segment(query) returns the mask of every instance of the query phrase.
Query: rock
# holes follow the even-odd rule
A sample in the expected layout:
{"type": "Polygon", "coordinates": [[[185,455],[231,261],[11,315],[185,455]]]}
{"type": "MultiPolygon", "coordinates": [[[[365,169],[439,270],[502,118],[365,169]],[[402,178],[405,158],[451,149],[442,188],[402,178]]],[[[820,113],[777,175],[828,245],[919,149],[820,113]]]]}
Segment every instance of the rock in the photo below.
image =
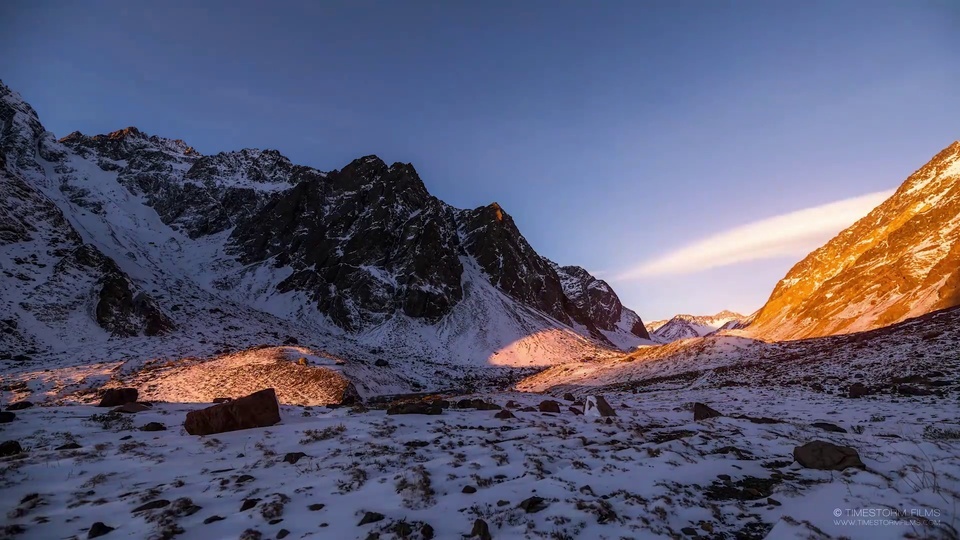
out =
{"type": "Polygon", "coordinates": [[[902,395],[909,396],[923,396],[932,395],[934,392],[928,389],[902,384],[897,387],[897,392],[902,395]]]}
{"type": "Polygon", "coordinates": [[[694,403],[693,409],[695,422],[711,418],[722,417],[723,414],[702,403],[694,403]]]}
{"type": "Polygon", "coordinates": [[[203,521],[203,524],[210,524],[219,521],[224,520],[225,518],[221,516],[217,515],[214,515],[207,518],[203,521]]]}
{"type": "Polygon", "coordinates": [[[848,390],[848,396],[851,398],[859,398],[865,396],[869,393],[868,388],[862,383],[858,382],[851,385],[848,390]]]}
{"type": "Polygon", "coordinates": [[[216,404],[220,404],[232,401],[232,398],[228,397],[219,397],[213,399],[213,403],[216,404]]]}
{"type": "Polygon", "coordinates": [[[151,407],[141,403],[134,402],[130,402],[114,408],[110,411],[112,412],[125,413],[132,414],[141,412],[146,411],[151,409],[151,407]]]}
{"type": "Polygon", "coordinates": [[[575,398],[572,393],[567,392],[563,395],[563,399],[566,401],[571,402],[575,401],[575,398]]]}
{"type": "Polygon", "coordinates": [[[567,409],[575,415],[584,415],[583,411],[576,407],[571,406],[567,409]]]}
{"type": "Polygon", "coordinates": [[[358,526],[362,526],[367,524],[372,523],[378,522],[384,519],[385,515],[375,512],[366,512],[364,516],[358,524],[358,526]]]}
{"type": "Polygon", "coordinates": [[[2,411],[4,412],[0,412],[0,424],[9,423],[13,421],[17,416],[12,412],[2,411]]]}
{"type": "Polygon", "coordinates": [[[297,361],[297,365],[302,366],[309,366],[309,360],[305,357],[300,357],[297,361]]]}
{"type": "Polygon", "coordinates": [[[688,536],[697,536],[699,535],[696,529],[695,529],[691,527],[685,527],[681,529],[682,533],[688,536]]]}
{"type": "Polygon", "coordinates": [[[586,405],[584,411],[584,416],[603,417],[615,417],[616,415],[614,410],[601,395],[587,396],[586,405]]]}
{"type": "Polygon", "coordinates": [[[561,412],[558,402],[551,400],[543,400],[539,405],[539,411],[545,413],[555,413],[559,414],[561,412]]]}
{"type": "Polygon", "coordinates": [[[516,401],[512,400],[508,400],[508,401],[505,405],[506,408],[510,408],[512,409],[519,408],[520,406],[516,401]]]}
{"type": "Polygon", "coordinates": [[[288,336],[284,341],[283,344],[286,345],[299,345],[299,343],[298,339],[292,336],[288,336]]]}
{"type": "Polygon", "coordinates": [[[325,504],[321,503],[315,503],[308,506],[308,510],[313,511],[317,511],[322,510],[325,506],[325,504]]]}
{"type": "Polygon", "coordinates": [[[106,525],[102,522],[96,522],[89,528],[87,538],[90,539],[100,537],[105,535],[109,533],[114,530],[114,528],[106,525]]]}
{"type": "Polygon", "coordinates": [[[397,538],[406,538],[410,536],[413,532],[412,528],[409,524],[404,521],[400,521],[395,524],[392,529],[397,538]]]}
{"type": "Polygon", "coordinates": [[[498,508],[499,507],[502,507],[510,504],[509,501],[505,500],[498,500],[496,504],[498,508]]]}
{"type": "MultiPolygon", "coordinates": [[[[251,475],[247,474],[244,474],[237,478],[235,482],[237,484],[242,484],[248,482],[256,480],[254,479],[256,478],[251,475]]],[[[238,457],[242,457],[242,454],[238,456],[238,457]]]]}
{"type": "Polygon", "coordinates": [[[25,409],[33,407],[33,403],[29,401],[19,401],[21,402],[16,402],[9,405],[6,409],[8,411],[16,411],[25,409]]]}
{"type": "Polygon", "coordinates": [[[101,397],[101,400],[97,407],[115,407],[129,403],[136,402],[138,398],[138,390],[134,388],[112,388],[104,391],[101,397]]]}
{"type": "Polygon", "coordinates": [[[780,506],[783,504],[778,501],[772,498],[767,497],[767,502],[769,505],[776,506],[780,506]]]}
{"type": "Polygon", "coordinates": [[[164,424],[157,422],[149,422],[140,428],[141,431],[148,432],[164,431],[166,428],[164,424]]]}
{"type": "Polygon", "coordinates": [[[468,485],[463,487],[462,492],[462,493],[467,494],[472,494],[477,492],[477,488],[473,486],[468,485]]]}
{"type": "Polygon", "coordinates": [[[497,412],[494,417],[498,419],[510,419],[515,418],[515,415],[507,409],[504,409],[497,412]]]}
{"type": "Polygon", "coordinates": [[[262,540],[262,534],[260,531],[253,529],[247,529],[242,532],[238,538],[238,540],[262,540]]]}
{"type": "Polygon", "coordinates": [[[391,406],[387,409],[386,414],[391,415],[413,414],[436,415],[442,414],[443,409],[437,404],[421,401],[415,402],[407,402],[395,404],[391,406]]]}
{"type": "Polygon", "coordinates": [[[307,455],[302,452],[291,452],[293,453],[288,453],[284,456],[283,461],[290,464],[295,464],[301,459],[307,455]]]}
{"type": "Polygon", "coordinates": [[[478,538],[481,540],[492,540],[492,536],[490,532],[488,524],[484,520],[480,519],[476,519],[474,523],[473,528],[469,536],[472,538],[478,538]]]}
{"type": "Polygon", "coordinates": [[[847,433],[847,430],[841,427],[831,423],[823,422],[816,422],[811,424],[811,426],[830,432],[839,433],[847,433]]]}
{"type": "Polygon", "coordinates": [[[58,451],[67,450],[69,450],[78,449],[82,447],[81,445],[75,442],[71,442],[60,446],[54,449],[58,451]]]}
{"type": "Polygon", "coordinates": [[[833,470],[840,471],[849,467],[866,468],[862,462],[857,451],[853,448],[840,446],[825,441],[815,440],[793,449],[794,459],[801,465],[807,468],[823,470],[833,470]]]}
{"type": "Polygon", "coordinates": [[[242,504],[240,510],[242,512],[249,510],[255,507],[262,500],[258,498],[251,498],[249,499],[245,499],[242,504]]]}
{"type": "Polygon", "coordinates": [[[262,390],[241,398],[188,413],[184,425],[187,432],[192,435],[206,435],[253,428],[272,426],[280,421],[279,407],[274,389],[270,388],[262,390]]]}
{"type": "Polygon", "coordinates": [[[383,359],[377,359],[374,364],[377,367],[389,367],[389,362],[383,359]]]}
{"type": "Polygon", "coordinates": [[[23,452],[22,448],[18,441],[8,440],[0,444],[0,457],[5,457],[19,454],[23,452]]]}
{"type": "Polygon", "coordinates": [[[281,529],[277,534],[277,540],[281,540],[287,537],[290,533],[291,532],[286,529],[281,529]]]}
{"type": "Polygon", "coordinates": [[[168,506],[171,502],[167,500],[159,499],[144,504],[132,510],[132,513],[134,513],[151,510],[162,508],[168,506]]]}
{"type": "Polygon", "coordinates": [[[434,538],[435,532],[432,526],[428,524],[424,524],[420,530],[421,537],[425,540],[431,540],[434,538]]]}
{"type": "Polygon", "coordinates": [[[536,496],[532,496],[519,503],[518,508],[524,509],[526,513],[535,513],[543,510],[548,507],[543,498],[536,496]]]}

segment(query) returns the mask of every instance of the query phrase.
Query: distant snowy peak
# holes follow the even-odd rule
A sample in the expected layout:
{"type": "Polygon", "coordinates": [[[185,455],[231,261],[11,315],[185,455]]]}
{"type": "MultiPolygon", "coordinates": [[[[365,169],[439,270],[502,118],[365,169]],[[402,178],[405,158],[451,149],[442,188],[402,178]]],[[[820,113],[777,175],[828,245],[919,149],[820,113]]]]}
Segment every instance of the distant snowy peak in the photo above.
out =
{"type": "Polygon", "coordinates": [[[889,325],[936,310],[960,305],[960,150],[960,142],[954,142],[909,177],[892,196],[864,217],[795,265],[775,287],[769,299],[746,331],[749,335],[775,340],[795,339],[868,330],[889,325]]]}
{"type": "Polygon", "coordinates": [[[668,343],[682,339],[705,336],[721,329],[725,329],[736,325],[746,317],[742,315],[728,310],[724,310],[714,315],[704,316],[697,316],[685,314],[677,315],[671,319],[663,321],[656,321],[648,325],[653,340],[660,343],[668,343]]]}

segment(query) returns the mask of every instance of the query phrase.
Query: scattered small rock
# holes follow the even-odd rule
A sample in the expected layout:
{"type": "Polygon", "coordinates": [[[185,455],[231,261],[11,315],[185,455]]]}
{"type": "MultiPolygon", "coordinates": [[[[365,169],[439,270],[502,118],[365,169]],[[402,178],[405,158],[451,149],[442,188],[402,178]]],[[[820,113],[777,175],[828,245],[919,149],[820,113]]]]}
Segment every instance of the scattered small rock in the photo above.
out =
{"type": "Polygon", "coordinates": [[[379,522],[385,518],[385,515],[375,512],[366,512],[362,519],[358,524],[358,526],[362,526],[371,523],[379,522]]]}
{"type": "Polygon", "coordinates": [[[325,504],[321,503],[315,503],[310,505],[309,504],[308,509],[311,511],[317,511],[322,510],[325,506],[325,504]]]}
{"type": "Polygon", "coordinates": [[[16,416],[13,412],[3,411],[0,414],[0,424],[12,422],[16,417],[16,416]]]}
{"type": "Polygon", "coordinates": [[[571,405],[568,409],[568,410],[575,415],[582,415],[584,414],[582,410],[576,407],[572,406],[571,405]]]}
{"type": "Polygon", "coordinates": [[[605,417],[615,417],[616,413],[612,407],[608,403],[601,395],[587,396],[584,412],[584,416],[605,417]]]}
{"type": "Polygon", "coordinates": [[[473,528],[471,532],[470,537],[475,537],[481,540],[492,540],[492,536],[490,532],[488,524],[484,520],[480,519],[476,519],[474,523],[473,528]]]}
{"type": "Polygon", "coordinates": [[[927,389],[909,385],[902,384],[897,387],[897,392],[902,395],[909,396],[923,396],[932,395],[933,391],[927,389]]]}
{"type": "Polygon", "coordinates": [[[240,484],[248,482],[255,480],[253,476],[248,474],[244,474],[237,478],[235,482],[238,484],[240,484]]]}
{"type": "Polygon", "coordinates": [[[504,409],[497,412],[494,416],[498,419],[511,419],[516,417],[510,410],[504,409]]]}
{"type": "Polygon", "coordinates": [[[848,390],[848,396],[851,398],[859,398],[867,395],[869,392],[868,388],[862,383],[858,382],[851,385],[848,390]]]}
{"type": "Polygon", "coordinates": [[[443,410],[439,405],[422,401],[412,402],[399,403],[391,406],[387,409],[386,414],[391,415],[413,414],[436,415],[442,414],[443,410]]]}
{"type": "Polygon", "coordinates": [[[228,397],[217,397],[219,398],[214,398],[212,402],[215,404],[219,404],[226,403],[232,401],[232,398],[228,397]]]}
{"type": "Polygon", "coordinates": [[[532,496],[519,503],[518,508],[524,509],[526,513],[535,513],[546,509],[548,505],[545,502],[543,498],[536,496],[532,496]]]}
{"type": "Polygon", "coordinates": [[[566,401],[572,402],[576,400],[572,393],[567,392],[563,395],[563,399],[566,401]]]}
{"type": "Polygon", "coordinates": [[[383,359],[379,359],[375,361],[374,365],[377,367],[389,367],[389,362],[383,359]]]}
{"type": "Polygon", "coordinates": [[[293,453],[288,453],[284,456],[283,461],[290,464],[295,464],[304,457],[307,457],[305,453],[301,452],[291,452],[293,453]]]}
{"type": "Polygon", "coordinates": [[[249,499],[245,499],[242,504],[240,510],[242,512],[249,510],[255,507],[262,500],[258,498],[251,498],[249,499]]]}
{"type": "Polygon", "coordinates": [[[431,540],[434,538],[435,532],[432,526],[428,524],[424,524],[420,530],[421,537],[425,540],[431,540]]]}
{"type": "Polygon", "coordinates": [[[149,422],[140,428],[141,431],[148,432],[164,431],[166,428],[164,424],[157,422],[149,422]]]}
{"type": "Polygon", "coordinates": [[[114,530],[114,528],[106,525],[102,522],[96,522],[89,528],[87,538],[90,539],[100,537],[105,535],[109,533],[114,530]]]}
{"type": "Polygon", "coordinates": [[[723,416],[723,414],[702,403],[694,403],[693,409],[695,421],[699,421],[723,416]]]}
{"type": "Polygon", "coordinates": [[[221,516],[217,515],[214,515],[207,518],[203,521],[203,524],[210,524],[215,522],[224,520],[225,518],[221,516]]]}
{"type": "Polygon", "coordinates": [[[463,487],[462,492],[462,493],[467,494],[472,494],[477,492],[477,488],[473,486],[468,485],[463,487]]]}
{"type": "Polygon", "coordinates": [[[277,534],[277,540],[281,540],[288,536],[291,532],[286,529],[281,529],[277,534]]]}
{"type": "Polygon", "coordinates": [[[81,445],[75,442],[71,442],[60,446],[54,449],[58,451],[67,450],[69,450],[78,449],[82,447],[81,445]]]}

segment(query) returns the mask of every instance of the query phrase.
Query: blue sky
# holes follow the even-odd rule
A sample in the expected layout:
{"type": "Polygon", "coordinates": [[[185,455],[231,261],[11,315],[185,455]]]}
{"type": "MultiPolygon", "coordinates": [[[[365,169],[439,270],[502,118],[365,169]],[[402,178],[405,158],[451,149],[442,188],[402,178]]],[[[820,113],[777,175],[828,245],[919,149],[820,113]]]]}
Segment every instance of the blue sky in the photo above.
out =
{"type": "Polygon", "coordinates": [[[100,134],[133,124],[148,133],[183,139],[204,153],[248,147],[276,147],[296,162],[331,170],[372,152],[389,161],[413,162],[432,194],[458,207],[476,207],[496,200],[510,213],[536,250],[562,264],[579,264],[609,279],[624,301],[648,320],[683,312],[708,313],[727,308],[749,312],[759,307],[792,264],[875,203],[877,193],[892,189],[960,134],[960,4],[952,1],[714,1],[336,2],[75,2],[11,0],[0,7],[0,77],[34,105],[46,127],[61,137],[73,130],[100,134]],[[751,251],[749,235],[784,214],[858,197],[840,214],[817,221],[827,212],[799,214],[810,223],[809,233],[782,238],[783,249],[751,251]],[[719,267],[693,256],[685,266],[659,264],[711,244],[718,233],[740,260],[719,267]]]}

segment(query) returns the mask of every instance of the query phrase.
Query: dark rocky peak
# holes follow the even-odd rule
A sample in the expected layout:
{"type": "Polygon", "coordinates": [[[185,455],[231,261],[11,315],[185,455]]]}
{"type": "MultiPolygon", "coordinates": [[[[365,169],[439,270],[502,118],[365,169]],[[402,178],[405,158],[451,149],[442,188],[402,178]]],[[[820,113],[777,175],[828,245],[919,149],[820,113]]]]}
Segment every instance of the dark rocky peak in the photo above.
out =
{"type": "Polygon", "coordinates": [[[321,181],[301,183],[273,199],[249,219],[239,223],[231,236],[231,250],[244,265],[271,260],[275,266],[290,266],[295,272],[277,287],[282,292],[296,290],[305,292],[336,324],[349,329],[359,329],[381,321],[397,312],[434,321],[448,312],[462,297],[458,240],[452,211],[444,204],[427,193],[414,169],[405,165],[387,166],[379,157],[367,156],[329,173],[321,181]]]}
{"type": "Polygon", "coordinates": [[[4,154],[6,163],[22,170],[30,170],[43,171],[35,159],[38,142],[43,138],[45,131],[35,110],[18,94],[6,86],[0,80],[0,154],[4,154]]]}
{"type": "Polygon", "coordinates": [[[622,303],[606,282],[597,279],[582,267],[576,266],[555,267],[560,278],[564,290],[571,302],[575,305],[593,321],[598,328],[609,331],[614,329],[620,320],[623,309],[622,303]]]}
{"type": "Polygon", "coordinates": [[[295,165],[285,156],[276,150],[243,149],[239,151],[223,152],[213,155],[199,157],[185,175],[186,179],[199,181],[213,185],[221,185],[254,188],[269,188],[268,184],[274,184],[274,188],[284,189],[303,181],[314,181],[325,176],[325,173],[309,167],[295,165]]]}
{"type": "Polygon", "coordinates": [[[492,283],[514,299],[535,307],[564,323],[571,323],[570,314],[565,307],[566,299],[559,277],[551,263],[536,253],[519,231],[511,216],[496,202],[486,206],[460,212],[458,219],[464,248],[477,262],[492,283]]]}

